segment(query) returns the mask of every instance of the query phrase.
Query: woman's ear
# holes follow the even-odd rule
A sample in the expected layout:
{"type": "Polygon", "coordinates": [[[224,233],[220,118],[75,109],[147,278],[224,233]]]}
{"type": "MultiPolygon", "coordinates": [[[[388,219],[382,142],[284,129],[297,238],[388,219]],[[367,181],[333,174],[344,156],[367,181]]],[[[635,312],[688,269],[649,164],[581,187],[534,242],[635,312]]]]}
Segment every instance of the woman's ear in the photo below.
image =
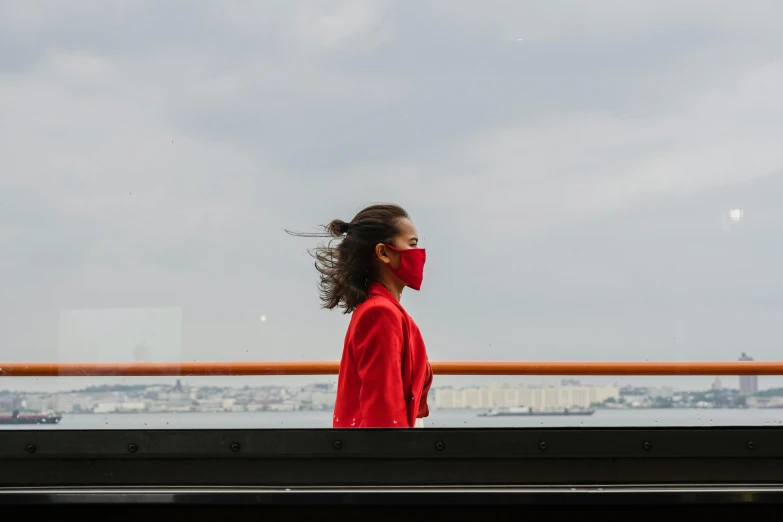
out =
{"type": "Polygon", "coordinates": [[[376,255],[379,260],[384,263],[387,264],[391,263],[391,260],[388,254],[388,250],[383,243],[376,244],[375,251],[376,255]]]}

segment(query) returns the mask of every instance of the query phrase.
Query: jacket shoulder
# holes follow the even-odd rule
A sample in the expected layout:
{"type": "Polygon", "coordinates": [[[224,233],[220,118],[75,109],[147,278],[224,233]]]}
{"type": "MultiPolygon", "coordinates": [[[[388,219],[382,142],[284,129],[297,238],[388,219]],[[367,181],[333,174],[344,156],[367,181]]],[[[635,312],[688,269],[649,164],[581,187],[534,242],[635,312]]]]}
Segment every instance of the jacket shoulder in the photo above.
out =
{"type": "Polygon", "coordinates": [[[404,319],[404,314],[397,306],[386,298],[378,295],[371,295],[354,310],[352,320],[358,321],[365,317],[370,316],[374,318],[381,318],[389,320],[400,320],[404,319]]]}

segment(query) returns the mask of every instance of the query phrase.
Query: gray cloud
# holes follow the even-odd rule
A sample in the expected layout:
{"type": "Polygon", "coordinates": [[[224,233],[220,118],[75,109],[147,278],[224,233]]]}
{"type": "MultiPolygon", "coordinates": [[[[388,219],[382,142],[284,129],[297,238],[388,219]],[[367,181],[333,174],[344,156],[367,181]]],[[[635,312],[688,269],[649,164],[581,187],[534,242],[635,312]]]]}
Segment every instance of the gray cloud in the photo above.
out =
{"type": "Polygon", "coordinates": [[[781,15],[779,2],[757,2],[752,10],[730,2],[623,3],[428,2],[416,7],[402,2],[36,2],[0,1],[0,327],[0,360],[57,359],[59,311],[66,309],[177,306],[183,309],[182,359],[337,359],[347,318],[319,310],[307,242],[284,235],[283,228],[307,229],[336,217],[346,219],[368,202],[394,200],[410,209],[431,252],[424,291],[404,298],[425,333],[432,359],[727,359],[747,350],[758,358],[775,359],[781,339],[776,325],[783,298],[778,272],[782,152],[783,49],[778,43],[781,15]],[[726,213],[736,206],[746,211],[743,223],[727,223],[726,213]]]}

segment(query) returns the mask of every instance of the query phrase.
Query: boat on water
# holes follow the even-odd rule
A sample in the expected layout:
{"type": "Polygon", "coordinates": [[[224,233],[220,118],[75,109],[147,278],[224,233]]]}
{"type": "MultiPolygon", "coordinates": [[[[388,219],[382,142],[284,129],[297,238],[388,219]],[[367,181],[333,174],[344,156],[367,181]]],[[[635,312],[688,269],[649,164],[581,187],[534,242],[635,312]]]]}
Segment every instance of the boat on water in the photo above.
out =
{"type": "Polygon", "coordinates": [[[514,416],[589,416],[594,414],[596,410],[579,408],[572,409],[566,408],[538,410],[526,407],[513,407],[507,408],[492,409],[486,412],[478,414],[479,417],[514,416]]]}
{"type": "Polygon", "coordinates": [[[13,411],[10,415],[6,414],[0,414],[0,425],[13,424],[58,424],[63,416],[56,414],[21,414],[17,411],[13,411]]]}

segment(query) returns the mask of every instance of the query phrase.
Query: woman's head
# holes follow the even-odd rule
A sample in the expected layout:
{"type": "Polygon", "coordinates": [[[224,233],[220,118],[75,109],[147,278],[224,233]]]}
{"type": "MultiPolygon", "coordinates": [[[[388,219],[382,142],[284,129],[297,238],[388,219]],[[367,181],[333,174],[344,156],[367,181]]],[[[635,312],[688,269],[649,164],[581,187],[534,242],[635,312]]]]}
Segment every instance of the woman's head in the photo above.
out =
{"type": "Polygon", "coordinates": [[[388,287],[401,289],[407,284],[398,277],[402,252],[418,247],[418,234],[415,226],[404,209],[395,204],[380,204],[368,207],[359,212],[351,221],[347,222],[337,219],[325,226],[326,236],[332,238],[327,245],[320,246],[312,253],[316,260],[315,265],[320,274],[319,287],[324,308],[331,309],[342,307],[345,313],[350,313],[368,297],[368,281],[377,280],[388,287]]]}

